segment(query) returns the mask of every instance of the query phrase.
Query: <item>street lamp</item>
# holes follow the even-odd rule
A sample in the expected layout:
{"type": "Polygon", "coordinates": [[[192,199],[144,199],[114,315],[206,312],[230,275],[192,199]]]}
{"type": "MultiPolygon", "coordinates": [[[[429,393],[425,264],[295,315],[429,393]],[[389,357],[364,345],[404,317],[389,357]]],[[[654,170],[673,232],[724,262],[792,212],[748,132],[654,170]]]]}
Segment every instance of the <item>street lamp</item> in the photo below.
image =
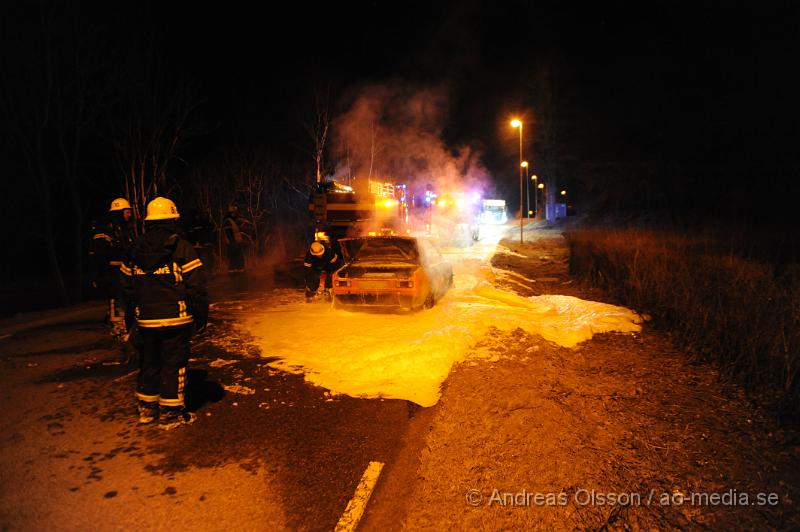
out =
{"type": "Polygon", "coordinates": [[[538,176],[535,174],[531,176],[531,180],[534,181],[534,218],[538,218],[538,176]]]}
{"type": "Polygon", "coordinates": [[[530,212],[529,199],[528,173],[529,164],[528,161],[524,161],[520,164],[525,170],[525,198],[526,216],[529,216],[530,212]]]}
{"type": "MultiPolygon", "coordinates": [[[[541,182],[540,182],[537,187],[537,189],[541,189],[542,190],[543,198],[546,198],[546,196],[544,195],[545,183],[541,182]]],[[[545,199],[544,203],[546,208],[546,199],[545,199]]],[[[545,213],[544,212],[546,218],[546,211],[545,213]]],[[[544,218],[545,217],[541,218],[544,219],[544,218]]]]}
{"type": "Polygon", "coordinates": [[[523,132],[523,122],[520,120],[515,118],[510,123],[511,126],[519,129],[519,150],[520,172],[520,188],[519,192],[520,202],[520,244],[523,244],[523,164],[523,146],[522,142],[523,132]]]}

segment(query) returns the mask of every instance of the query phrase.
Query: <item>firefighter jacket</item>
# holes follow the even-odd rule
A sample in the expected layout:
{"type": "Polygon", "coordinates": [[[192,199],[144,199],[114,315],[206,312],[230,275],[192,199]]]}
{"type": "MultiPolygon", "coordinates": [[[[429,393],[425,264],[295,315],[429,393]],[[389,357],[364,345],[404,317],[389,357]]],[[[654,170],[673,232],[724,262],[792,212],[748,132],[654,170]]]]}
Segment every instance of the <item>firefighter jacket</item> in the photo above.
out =
{"type": "Polygon", "coordinates": [[[243,220],[236,215],[229,214],[224,218],[222,226],[224,243],[227,245],[233,245],[231,244],[241,245],[251,238],[248,235],[242,231],[243,220]]]}
{"type": "Polygon", "coordinates": [[[323,244],[325,250],[321,256],[316,256],[312,254],[310,248],[307,252],[304,259],[304,266],[307,268],[312,268],[321,271],[333,272],[339,267],[341,262],[339,256],[331,247],[326,244],[323,244]]]}
{"type": "Polygon", "coordinates": [[[147,232],[134,243],[129,261],[121,266],[123,288],[130,313],[135,319],[138,326],[144,328],[176,327],[195,323],[200,328],[205,326],[208,313],[208,303],[204,269],[192,245],[176,233],[174,224],[152,221],[153,226],[147,228],[147,232]]]}
{"type": "Polygon", "coordinates": [[[105,276],[110,267],[115,273],[127,259],[133,242],[133,233],[127,223],[119,216],[111,216],[106,222],[98,225],[93,232],[89,254],[92,261],[96,279],[105,276]]]}

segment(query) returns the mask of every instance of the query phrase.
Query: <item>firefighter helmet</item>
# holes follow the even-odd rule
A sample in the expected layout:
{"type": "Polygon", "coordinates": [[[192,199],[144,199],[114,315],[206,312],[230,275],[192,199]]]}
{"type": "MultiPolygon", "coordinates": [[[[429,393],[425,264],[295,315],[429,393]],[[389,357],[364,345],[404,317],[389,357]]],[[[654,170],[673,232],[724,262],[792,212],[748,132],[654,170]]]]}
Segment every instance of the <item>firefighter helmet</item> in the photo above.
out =
{"type": "Polygon", "coordinates": [[[311,244],[310,249],[311,254],[317,257],[319,257],[323,255],[325,250],[324,246],[321,242],[316,241],[311,244]]]}
{"type": "Polygon", "coordinates": [[[127,209],[131,209],[131,206],[127,199],[123,198],[115,198],[111,203],[109,210],[109,212],[121,211],[127,209]]]}
{"type": "Polygon", "coordinates": [[[167,219],[179,219],[179,213],[174,203],[169,199],[162,197],[157,197],[147,204],[145,221],[151,221],[167,219]]]}

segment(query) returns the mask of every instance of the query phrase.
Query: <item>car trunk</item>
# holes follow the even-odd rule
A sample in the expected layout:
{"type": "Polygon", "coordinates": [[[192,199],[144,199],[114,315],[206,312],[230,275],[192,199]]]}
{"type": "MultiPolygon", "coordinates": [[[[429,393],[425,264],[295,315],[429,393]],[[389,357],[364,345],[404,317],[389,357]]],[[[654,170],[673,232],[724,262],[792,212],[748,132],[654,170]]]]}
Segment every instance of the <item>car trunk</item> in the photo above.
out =
{"type": "Polygon", "coordinates": [[[384,265],[380,264],[364,264],[354,263],[342,269],[337,275],[341,278],[355,278],[367,280],[402,279],[410,278],[413,274],[417,266],[413,265],[404,265],[388,264],[384,265]]]}

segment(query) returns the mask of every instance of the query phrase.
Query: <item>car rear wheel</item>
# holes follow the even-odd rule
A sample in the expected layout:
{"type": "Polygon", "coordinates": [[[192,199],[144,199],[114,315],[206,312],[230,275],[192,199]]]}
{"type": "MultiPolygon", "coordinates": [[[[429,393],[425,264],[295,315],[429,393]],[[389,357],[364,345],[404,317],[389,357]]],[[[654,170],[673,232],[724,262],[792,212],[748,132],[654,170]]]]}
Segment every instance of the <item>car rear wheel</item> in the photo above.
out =
{"type": "Polygon", "coordinates": [[[435,300],[433,292],[429,292],[429,293],[423,305],[424,309],[429,309],[433,307],[435,303],[435,300]]]}

